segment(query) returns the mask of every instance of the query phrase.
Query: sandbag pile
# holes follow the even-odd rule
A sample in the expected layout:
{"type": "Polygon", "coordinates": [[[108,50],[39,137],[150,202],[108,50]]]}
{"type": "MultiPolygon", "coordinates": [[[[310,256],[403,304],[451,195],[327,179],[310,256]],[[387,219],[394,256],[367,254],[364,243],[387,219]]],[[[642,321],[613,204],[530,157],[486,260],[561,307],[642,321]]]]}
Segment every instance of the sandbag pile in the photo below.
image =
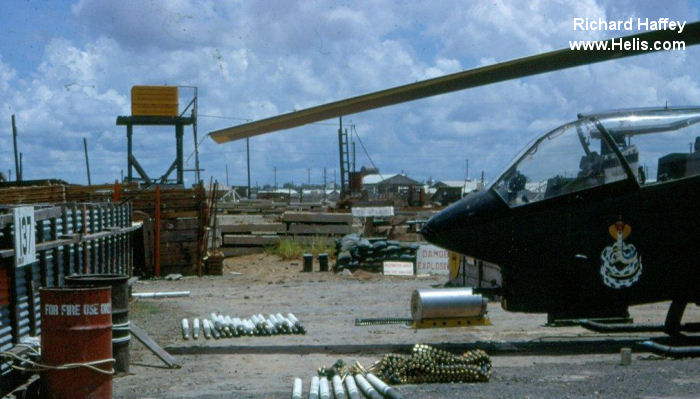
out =
{"type": "Polygon", "coordinates": [[[336,266],[336,270],[341,270],[347,268],[351,269],[361,267],[380,267],[383,261],[392,260],[408,261],[415,262],[416,258],[416,254],[419,246],[415,243],[403,243],[393,240],[389,240],[382,238],[365,238],[355,234],[349,234],[340,239],[335,240],[337,259],[336,266]]]}

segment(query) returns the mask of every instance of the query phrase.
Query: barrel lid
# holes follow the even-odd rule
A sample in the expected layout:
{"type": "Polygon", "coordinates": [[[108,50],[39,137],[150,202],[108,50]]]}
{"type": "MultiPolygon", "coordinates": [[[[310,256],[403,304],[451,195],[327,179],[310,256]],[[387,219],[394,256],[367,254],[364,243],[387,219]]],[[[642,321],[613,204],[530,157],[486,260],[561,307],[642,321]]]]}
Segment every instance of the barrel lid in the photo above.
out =
{"type": "Polygon", "coordinates": [[[68,287],[39,287],[40,292],[66,292],[83,291],[106,290],[111,291],[111,286],[96,285],[92,286],[68,287]]]}

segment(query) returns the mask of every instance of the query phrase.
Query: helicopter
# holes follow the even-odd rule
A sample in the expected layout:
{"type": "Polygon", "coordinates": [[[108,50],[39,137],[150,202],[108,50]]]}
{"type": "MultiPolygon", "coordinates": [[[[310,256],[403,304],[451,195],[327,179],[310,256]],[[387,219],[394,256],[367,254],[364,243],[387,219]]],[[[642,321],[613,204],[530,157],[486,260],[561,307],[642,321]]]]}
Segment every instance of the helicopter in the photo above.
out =
{"type": "MultiPolygon", "coordinates": [[[[515,159],[502,175],[482,191],[465,197],[432,217],[420,231],[426,241],[455,252],[498,264],[501,268],[502,283],[498,293],[506,311],[548,313],[550,318],[585,318],[627,315],[627,306],[672,300],[663,329],[668,335],[678,335],[682,328],[681,319],[688,303],[700,303],[700,273],[696,271],[700,250],[696,244],[700,223],[695,205],[700,198],[700,107],[663,107],[586,114],[539,137],[515,159]]],[[[648,53],[655,50],[574,50],[568,48],[491,65],[358,96],[211,132],[210,136],[217,144],[431,96],[562,69],[648,53]]],[[[614,42],[647,42],[682,39],[688,47],[700,43],[700,22],[688,23],[682,34],[659,30],[607,40],[610,46],[614,42]]]]}
{"type": "Polygon", "coordinates": [[[673,334],[678,332],[683,311],[687,303],[700,303],[700,274],[695,269],[700,249],[694,244],[700,223],[693,199],[700,198],[700,107],[664,107],[626,110],[584,115],[543,135],[521,153],[502,175],[482,191],[461,199],[430,219],[421,231],[426,240],[444,248],[499,264],[503,280],[499,292],[504,310],[548,313],[552,319],[624,317],[630,305],[672,300],[664,331],[673,334]]]}

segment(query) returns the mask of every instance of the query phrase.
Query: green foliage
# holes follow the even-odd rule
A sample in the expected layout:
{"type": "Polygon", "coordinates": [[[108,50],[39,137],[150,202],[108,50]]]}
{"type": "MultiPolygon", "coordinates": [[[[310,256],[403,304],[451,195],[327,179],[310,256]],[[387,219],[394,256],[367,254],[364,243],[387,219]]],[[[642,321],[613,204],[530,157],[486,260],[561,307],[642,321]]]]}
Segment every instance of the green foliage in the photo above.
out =
{"type": "Polygon", "coordinates": [[[266,253],[276,255],[285,260],[294,259],[300,259],[304,253],[312,253],[315,257],[320,253],[327,253],[329,257],[333,257],[335,252],[335,248],[333,244],[328,244],[326,239],[315,237],[310,244],[303,244],[291,238],[287,238],[280,240],[278,244],[273,246],[267,247],[265,251],[266,253]]]}

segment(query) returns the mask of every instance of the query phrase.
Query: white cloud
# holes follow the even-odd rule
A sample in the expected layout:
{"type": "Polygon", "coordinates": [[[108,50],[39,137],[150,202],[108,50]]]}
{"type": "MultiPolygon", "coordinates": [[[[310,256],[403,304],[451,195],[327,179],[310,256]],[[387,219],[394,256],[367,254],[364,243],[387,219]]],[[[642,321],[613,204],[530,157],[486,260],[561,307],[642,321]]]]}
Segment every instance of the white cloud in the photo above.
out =
{"type": "MultiPolygon", "coordinates": [[[[88,137],[94,181],[112,181],[126,165],[124,128],[115,126],[115,117],[129,112],[129,89],[136,84],[198,85],[200,114],[235,118],[223,119],[202,116],[199,121],[200,140],[208,131],[317,104],[567,46],[569,40],[612,36],[611,32],[573,32],[573,17],[625,18],[639,15],[698,16],[694,4],[680,2],[667,7],[648,3],[578,0],[520,2],[510,1],[452,1],[430,2],[361,1],[344,4],[324,1],[282,2],[246,1],[135,1],[79,0],[71,8],[73,18],[86,28],[72,36],[55,36],[46,42],[32,69],[18,69],[0,60],[0,116],[7,121],[11,112],[17,113],[22,147],[33,178],[63,176],[69,180],[84,181],[81,138],[88,137]]],[[[700,89],[695,72],[700,65],[696,49],[689,48],[686,52],[661,54],[589,66],[445,95],[346,117],[345,124],[355,124],[374,160],[386,171],[406,170],[419,179],[429,176],[446,179],[463,177],[464,158],[469,158],[474,172],[485,168],[492,177],[530,139],[583,112],[622,107],[696,103],[700,89]]],[[[319,182],[324,165],[330,174],[338,167],[335,119],[319,124],[252,139],[253,181],[271,182],[273,166],[279,167],[278,181],[305,181],[308,167],[319,182]]],[[[207,138],[201,145],[202,167],[223,181],[227,163],[236,183],[245,182],[245,142],[217,145],[207,138]]],[[[174,134],[168,130],[141,128],[137,137],[137,157],[151,174],[163,173],[174,157],[174,134]]],[[[11,150],[0,148],[0,169],[10,168],[11,150]]],[[[369,164],[358,144],[358,165],[369,164]]],[[[189,130],[185,141],[188,156],[193,144],[189,130]]],[[[189,92],[183,88],[181,101],[187,101],[189,92]]]]}

